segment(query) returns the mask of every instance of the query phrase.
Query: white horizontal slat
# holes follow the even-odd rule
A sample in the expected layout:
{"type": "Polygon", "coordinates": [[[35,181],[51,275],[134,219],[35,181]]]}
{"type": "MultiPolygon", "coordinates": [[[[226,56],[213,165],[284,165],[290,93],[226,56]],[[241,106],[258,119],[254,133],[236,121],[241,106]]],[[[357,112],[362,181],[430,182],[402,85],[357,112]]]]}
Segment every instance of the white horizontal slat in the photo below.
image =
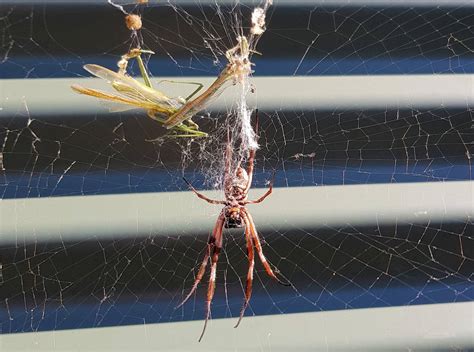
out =
{"type": "MultiPolygon", "coordinates": [[[[87,240],[91,236],[95,238],[112,239],[125,236],[129,237],[207,234],[212,228],[221,207],[211,205],[199,199],[191,192],[169,192],[115,195],[60,197],[25,199],[9,199],[0,201],[0,243],[17,243],[47,241],[87,240]]],[[[249,206],[259,230],[280,231],[323,226],[414,223],[464,221],[474,218],[474,181],[358,185],[290,188],[276,188],[271,196],[262,203],[249,206]]],[[[264,193],[263,188],[249,192],[251,200],[264,193]]],[[[222,199],[222,194],[215,192],[202,192],[216,199],[222,199]]]]}
{"type": "Polygon", "coordinates": [[[237,318],[211,320],[202,342],[196,342],[202,328],[202,321],[138,325],[118,327],[83,329],[14,334],[0,336],[0,343],[6,351],[229,351],[436,351],[467,351],[474,347],[474,302],[460,303],[348,310],[324,312],[245,317],[237,330],[233,328],[237,318]]]}
{"type": "MultiPolygon", "coordinates": [[[[395,75],[355,76],[322,76],[258,77],[251,79],[257,90],[255,94],[249,94],[249,104],[264,110],[282,110],[286,111],[352,109],[411,109],[434,108],[466,108],[474,105],[474,74],[447,75],[395,75]]],[[[62,116],[66,113],[82,114],[107,113],[107,108],[96,99],[73,92],[69,86],[76,84],[92,88],[111,89],[104,80],[89,78],[65,78],[63,79],[14,79],[0,81],[3,93],[0,99],[0,117],[45,115],[52,116],[62,116]]],[[[210,110],[225,111],[236,101],[237,87],[230,87],[210,106],[210,110]]],[[[187,81],[202,82],[206,87],[212,83],[213,78],[207,77],[169,78],[178,81],[187,81]]],[[[189,85],[173,85],[173,87],[181,86],[189,90],[189,85]]],[[[187,91],[181,92],[184,97],[187,91]]]]}

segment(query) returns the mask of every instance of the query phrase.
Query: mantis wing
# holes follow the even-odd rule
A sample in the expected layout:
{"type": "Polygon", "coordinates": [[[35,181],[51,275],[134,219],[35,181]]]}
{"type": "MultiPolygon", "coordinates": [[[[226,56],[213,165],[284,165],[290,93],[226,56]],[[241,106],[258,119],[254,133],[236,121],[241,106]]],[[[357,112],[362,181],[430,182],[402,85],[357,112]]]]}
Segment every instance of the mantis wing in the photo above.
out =
{"type": "Polygon", "coordinates": [[[124,104],[133,106],[137,108],[141,108],[149,110],[158,110],[156,104],[150,102],[132,99],[133,98],[126,98],[119,95],[108,93],[102,91],[89,88],[82,87],[78,85],[72,85],[71,88],[76,92],[82,94],[91,96],[96,98],[114,102],[115,103],[124,104]]]}
{"type": "Polygon", "coordinates": [[[115,72],[101,66],[93,64],[87,64],[83,68],[95,76],[109,81],[112,85],[119,93],[127,96],[134,100],[153,103],[162,107],[160,110],[170,109],[169,113],[173,113],[173,110],[177,110],[181,105],[176,99],[170,98],[161,92],[157,90],[147,87],[131,77],[115,72]]]}

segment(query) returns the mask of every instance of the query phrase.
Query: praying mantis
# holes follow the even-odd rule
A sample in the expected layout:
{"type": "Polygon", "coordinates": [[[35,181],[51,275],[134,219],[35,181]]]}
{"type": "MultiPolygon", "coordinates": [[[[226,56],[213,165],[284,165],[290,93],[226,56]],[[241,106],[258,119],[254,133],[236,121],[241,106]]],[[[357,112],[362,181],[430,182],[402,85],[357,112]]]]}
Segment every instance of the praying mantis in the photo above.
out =
{"type": "MultiPolygon", "coordinates": [[[[160,123],[166,128],[173,131],[172,137],[208,137],[207,133],[199,130],[199,126],[191,118],[207,107],[212,99],[220,94],[224,89],[225,83],[231,80],[235,84],[251,73],[252,64],[249,59],[250,49],[246,36],[238,36],[237,45],[226,51],[227,64],[212,84],[202,93],[196,97],[195,96],[203,87],[202,83],[188,82],[179,82],[185,84],[190,84],[199,86],[186,98],[178,97],[169,97],[161,91],[153,87],[141,56],[143,54],[153,54],[152,51],[135,48],[126,53],[118,63],[119,71],[115,72],[99,65],[91,64],[84,65],[84,69],[93,75],[106,80],[112,85],[116,92],[110,93],[77,85],[72,85],[72,89],[78,93],[119,104],[120,108],[112,110],[119,111],[137,108],[144,109],[149,117],[160,123]],[[136,59],[144,83],[133,78],[126,73],[127,66],[130,59],[136,59]]],[[[178,83],[173,81],[166,82],[178,83]]]]}

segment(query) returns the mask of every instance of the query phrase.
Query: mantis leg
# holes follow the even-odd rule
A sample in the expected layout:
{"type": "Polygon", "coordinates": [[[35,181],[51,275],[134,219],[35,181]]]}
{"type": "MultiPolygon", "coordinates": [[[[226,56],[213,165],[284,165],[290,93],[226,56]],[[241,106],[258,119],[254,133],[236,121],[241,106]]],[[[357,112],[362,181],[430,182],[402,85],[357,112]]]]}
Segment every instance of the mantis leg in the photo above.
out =
{"type": "Polygon", "coordinates": [[[143,61],[141,57],[141,51],[136,57],[136,58],[139,68],[141,75],[144,80],[145,85],[150,88],[153,88],[148,74],[143,61]]]}
{"type": "Polygon", "coordinates": [[[189,128],[194,129],[192,130],[197,130],[199,129],[199,125],[194,122],[190,117],[187,121],[186,119],[186,121],[189,126],[189,128]]]}
{"type": "MultiPolygon", "coordinates": [[[[161,80],[157,83],[159,84],[163,82],[166,82],[176,84],[183,84],[196,85],[197,87],[192,93],[185,98],[186,103],[187,102],[194,96],[203,88],[203,84],[196,82],[191,82],[185,81],[187,82],[181,82],[170,80],[161,80]]],[[[194,130],[199,130],[199,125],[194,122],[190,117],[188,120],[186,120],[190,128],[194,130]]]]}
{"type": "Polygon", "coordinates": [[[143,50],[139,48],[134,48],[136,49],[131,49],[128,53],[122,56],[122,60],[118,64],[120,69],[118,73],[125,74],[127,69],[128,61],[133,58],[137,60],[140,72],[146,86],[152,89],[152,85],[148,74],[142,59],[141,58],[142,53],[150,54],[154,54],[154,52],[150,50],[143,50]]]}
{"type": "MultiPolygon", "coordinates": [[[[186,125],[182,123],[172,128],[172,130],[177,133],[169,136],[174,137],[180,138],[183,137],[194,137],[198,138],[207,137],[208,135],[207,133],[200,131],[196,128],[186,126],[186,125]]],[[[150,118],[162,124],[167,120],[158,116],[157,116],[156,112],[150,109],[147,113],[150,118]]]]}
{"type": "Polygon", "coordinates": [[[204,86],[202,83],[185,81],[185,82],[176,81],[170,80],[161,80],[157,83],[159,84],[163,82],[173,83],[174,84],[185,84],[194,85],[198,86],[192,93],[185,98],[186,102],[199,92],[203,87],[204,86]]]}

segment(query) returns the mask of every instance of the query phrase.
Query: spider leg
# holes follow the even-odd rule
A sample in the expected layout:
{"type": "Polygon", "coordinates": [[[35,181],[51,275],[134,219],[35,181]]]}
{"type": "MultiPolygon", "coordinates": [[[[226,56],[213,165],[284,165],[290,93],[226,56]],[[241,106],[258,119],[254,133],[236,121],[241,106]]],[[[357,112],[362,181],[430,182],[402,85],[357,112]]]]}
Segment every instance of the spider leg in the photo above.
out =
{"type": "Polygon", "coordinates": [[[274,170],[272,178],[272,180],[269,185],[269,188],[265,194],[256,200],[250,201],[246,201],[245,204],[255,204],[260,203],[264,200],[271,194],[272,194],[273,186],[275,175],[275,170],[274,170]]]}
{"type": "Polygon", "coordinates": [[[240,312],[240,316],[238,321],[234,328],[238,327],[244,315],[245,311],[248,306],[251,296],[252,292],[252,288],[254,267],[254,256],[253,243],[251,235],[248,217],[244,215],[243,217],[245,222],[245,235],[247,247],[248,256],[249,264],[248,269],[246,286],[244,303],[242,307],[240,312]]]}
{"type": "Polygon", "coordinates": [[[274,184],[270,184],[269,188],[265,194],[256,200],[246,201],[245,204],[255,204],[260,203],[264,200],[272,193],[273,185],[274,184]]]}
{"type": "Polygon", "coordinates": [[[211,199],[202,194],[197,191],[187,179],[183,177],[183,179],[187,184],[189,187],[199,198],[204,200],[211,204],[225,204],[225,201],[220,201],[211,199]]]}
{"type": "Polygon", "coordinates": [[[224,223],[224,212],[219,217],[214,230],[215,232],[215,244],[213,248],[211,259],[211,267],[208,288],[206,302],[206,308],[205,321],[203,329],[201,334],[199,338],[199,343],[203,337],[206,330],[207,324],[210,317],[211,309],[211,303],[214,295],[215,289],[215,284],[217,264],[218,260],[222,247],[222,234],[224,223]]]}
{"type": "Polygon", "coordinates": [[[244,191],[244,194],[247,194],[251,187],[253,177],[254,163],[255,156],[256,152],[253,148],[249,151],[248,164],[247,171],[248,179],[246,187],[244,191]]]}
{"type": "Polygon", "coordinates": [[[233,177],[231,169],[232,158],[233,152],[231,140],[231,136],[230,131],[228,126],[227,129],[227,140],[225,153],[224,158],[225,165],[224,166],[224,189],[226,190],[230,188],[232,184],[232,179],[233,177]]]}
{"type": "MultiPolygon", "coordinates": [[[[246,187],[244,191],[244,195],[248,193],[251,187],[253,176],[254,166],[254,162],[256,151],[255,149],[251,149],[249,152],[248,163],[247,169],[248,181],[246,187]]],[[[258,126],[259,122],[258,117],[258,109],[256,109],[255,114],[256,121],[254,130],[256,135],[258,135],[258,126]]]]}
{"type": "Polygon", "coordinates": [[[207,264],[208,263],[211,251],[214,249],[217,235],[222,232],[222,227],[224,222],[224,218],[222,214],[221,214],[216,222],[215,226],[211,235],[209,238],[207,246],[206,253],[204,257],[199,270],[192,287],[190,291],[184,299],[175,309],[179,308],[186,303],[189,298],[193,295],[197,288],[204,275],[207,264]]]}
{"type": "Polygon", "coordinates": [[[214,248],[214,237],[210,237],[209,241],[207,245],[206,253],[204,257],[199,270],[192,287],[190,291],[187,295],[183,300],[175,309],[177,309],[184,305],[193,294],[197,288],[198,285],[202,279],[203,275],[204,275],[206,266],[209,259],[211,250],[214,248]]]}
{"type": "Polygon", "coordinates": [[[263,252],[260,240],[254,223],[252,217],[248,211],[243,210],[246,217],[248,218],[248,222],[250,226],[250,231],[256,250],[263,265],[267,274],[274,279],[279,283],[285,286],[291,286],[291,283],[281,281],[275,274],[267,260],[263,252]]]}

